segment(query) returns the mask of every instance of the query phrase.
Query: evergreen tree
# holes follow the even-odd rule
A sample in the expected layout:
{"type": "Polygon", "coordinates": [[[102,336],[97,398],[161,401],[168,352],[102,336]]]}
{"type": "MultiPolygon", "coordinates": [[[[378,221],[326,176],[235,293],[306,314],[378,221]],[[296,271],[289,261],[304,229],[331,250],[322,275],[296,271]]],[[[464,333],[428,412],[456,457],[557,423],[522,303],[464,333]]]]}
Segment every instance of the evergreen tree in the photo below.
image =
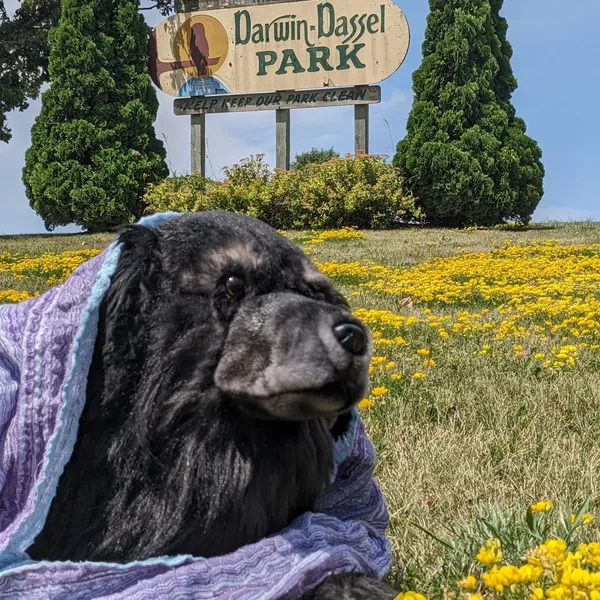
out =
{"type": "Polygon", "coordinates": [[[11,132],[7,125],[7,113],[14,109],[25,110],[28,106],[28,100],[38,96],[40,87],[47,79],[48,50],[47,45],[47,26],[56,20],[58,9],[56,2],[22,2],[11,18],[5,9],[4,1],[0,0],[0,142],[8,142],[11,137],[11,132]]]}
{"type": "Polygon", "coordinates": [[[27,152],[23,178],[30,204],[43,219],[48,229],[74,222],[91,231],[103,230],[135,219],[143,213],[142,195],[147,184],[159,181],[168,174],[163,144],[156,139],[153,123],[156,117],[158,102],[147,71],[147,28],[138,10],[138,0],[63,0],[59,23],[50,33],[49,69],[51,86],[42,96],[42,109],[32,129],[32,144],[27,152]]]}
{"type": "Polygon", "coordinates": [[[524,121],[516,116],[510,99],[517,86],[510,64],[512,49],[506,37],[507,23],[499,14],[504,0],[431,0],[423,50],[423,62],[413,76],[414,101],[407,127],[407,136],[398,145],[393,163],[404,172],[407,185],[419,201],[429,221],[435,224],[457,226],[472,224],[491,225],[510,218],[528,222],[542,196],[544,171],[541,161],[541,151],[536,142],[526,135],[524,121]]]}
{"type": "MultiPolygon", "coordinates": [[[[8,142],[12,135],[6,124],[6,114],[14,109],[25,110],[28,106],[28,100],[38,97],[41,86],[48,81],[48,57],[49,53],[48,34],[50,28],[56,25],[60,14],[60,0],[21,0],[13,15],[9,16],[5,9],[4,0],[0,0],[0,142],[8,142]]],[[[173,12],[174,0],[159,0],[140,9],[147,10],[156,8],[165,16],[173,12]]]]}

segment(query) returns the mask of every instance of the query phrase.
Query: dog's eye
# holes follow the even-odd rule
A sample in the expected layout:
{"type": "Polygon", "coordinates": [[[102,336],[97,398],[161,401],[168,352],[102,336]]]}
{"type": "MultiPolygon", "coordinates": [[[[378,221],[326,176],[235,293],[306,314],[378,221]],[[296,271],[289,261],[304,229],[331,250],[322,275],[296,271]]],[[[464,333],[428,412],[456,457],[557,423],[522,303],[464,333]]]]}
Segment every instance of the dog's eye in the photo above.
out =
{"type": "Polygon", "coordinates": [[[238,297],[242,295],[245,291],[245,281],[241,277],[233,275],[228,277],[225,283],[225,289],[228,296],[232,297],[238,297]]]}

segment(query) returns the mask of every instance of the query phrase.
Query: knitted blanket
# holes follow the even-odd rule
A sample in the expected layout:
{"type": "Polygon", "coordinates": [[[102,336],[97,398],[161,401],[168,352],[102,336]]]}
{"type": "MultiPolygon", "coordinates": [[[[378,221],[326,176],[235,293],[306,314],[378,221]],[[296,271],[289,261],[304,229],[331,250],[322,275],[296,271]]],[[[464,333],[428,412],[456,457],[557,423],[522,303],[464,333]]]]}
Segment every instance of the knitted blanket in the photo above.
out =
{"type": "MultiPolygon", "coordinates": [[[[373,475],[375,452],[355,411],[349,433],[335,447],[336,466],[333,484],[314,511],[303,515],[278,534],[224,556],[207,559],[189,556],[168,556],[126,564],[91,562],[33,562],[25,552],[42,528],[62,472],[72,452],[86,395],[86,383],[97,332],[99,307],[119,259],[120,245],[115,242],[99,255],[79,267],[66,282],[43,295],[20,304],[0,306],[0,598],[55,599],[150,599],[154,598],[258,600],[293,599],[317,585],[331,572],[355,571],[382,578],[390,567],[390,548],[385,536],[389,515],[373,475]]],[[[152,227],[177,213],[166,213],[142,219],[141,223],[152,227]]]]}

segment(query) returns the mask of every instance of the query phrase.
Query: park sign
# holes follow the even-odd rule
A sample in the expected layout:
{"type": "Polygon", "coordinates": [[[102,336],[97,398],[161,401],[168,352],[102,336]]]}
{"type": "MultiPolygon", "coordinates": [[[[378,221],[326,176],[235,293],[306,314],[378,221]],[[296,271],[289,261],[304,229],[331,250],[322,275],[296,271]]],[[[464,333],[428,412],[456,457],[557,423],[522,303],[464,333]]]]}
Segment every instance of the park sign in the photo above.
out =
{"type": "Polygon", "coordinates": [[[242,2],[234,7],[178,13],[162,21],[151,34],[149,50],[150,73],[155,84],[165,93],[178,97],[192,97],[222,94],[241,94],[351,86],[364,86],[384,80],[397,70],[405,59],[409,44],[409,27],[404,14],[392,0],[297,0],[253,5],[242,2]]]}

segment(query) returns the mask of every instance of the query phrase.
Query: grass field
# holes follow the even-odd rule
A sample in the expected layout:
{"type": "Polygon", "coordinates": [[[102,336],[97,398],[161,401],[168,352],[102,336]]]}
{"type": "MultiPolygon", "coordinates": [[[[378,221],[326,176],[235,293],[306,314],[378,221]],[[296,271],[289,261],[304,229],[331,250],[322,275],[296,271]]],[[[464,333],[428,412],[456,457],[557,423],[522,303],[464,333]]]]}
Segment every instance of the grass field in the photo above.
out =
{"type": "MultiPolygon", "coordinates": [[[[390,533],[397,563],[389,577],[395,584],[434,596],[461,594],[467,598],[472,591],[461,591],[457,580],[471,572],[478,581],[460,584],[488,596],[579,598],[600,599],[600,581],[573,584],[575,592],[564,593],[562,561],[546,569],[547,583],[541,584],[542,575],[499,583],[480,577],[495,561],[475,560],[474,555],[488,537],[501,539],[506,560],[533,565],[538,558],[527,558],[524,550],[553,536],[566,538],[568,548],[584,539],[598,539],[597,521],[583,525],[580,517],[572,526],[568,517],[587,499],[586,511],[594,515],[600,503],[600,223],[538,225],[526,230],[489,230],[459,231],[414,229],[385,232],[331,232],[325,235],[290,236],[303,244],[322,270],[332,276],[373,331],[375,342],[371,395],[360,408],[379,454],[378,478],[390,508],[392,519],[390,533]],[[554,500],[555,509],[545,512],[525,514],[529,505],[542,499],[554,500]],[[518,580],[523,589],[509,586],[518,580]],[[560,507],[567,516],[562,524],[560,507]]],[[[0,301],[14,301],[44,290],[67,275],[73,267],[109,242],[110,236],[25,236],[0,239],[0,301]]],[[[600,567],[600,546],[596,564],[580,557],[578,565],[600,567]]]]}

